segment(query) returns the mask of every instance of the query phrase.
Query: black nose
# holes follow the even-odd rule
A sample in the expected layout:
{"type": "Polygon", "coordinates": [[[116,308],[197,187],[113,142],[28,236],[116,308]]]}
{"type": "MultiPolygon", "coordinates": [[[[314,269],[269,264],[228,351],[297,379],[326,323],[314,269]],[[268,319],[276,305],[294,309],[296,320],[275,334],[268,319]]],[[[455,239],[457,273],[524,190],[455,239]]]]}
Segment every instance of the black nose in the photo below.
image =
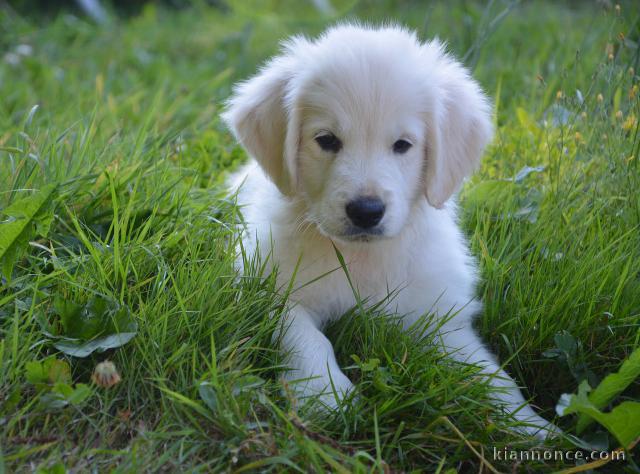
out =
{"type": "Polygon", "coordinates": [[[347,203],[346,208],[346,214],[355,226],[367,229],[375,226],[379,223],[383,216],[385,211],[385,205],[378,197],[359,197],[347,203]]]}

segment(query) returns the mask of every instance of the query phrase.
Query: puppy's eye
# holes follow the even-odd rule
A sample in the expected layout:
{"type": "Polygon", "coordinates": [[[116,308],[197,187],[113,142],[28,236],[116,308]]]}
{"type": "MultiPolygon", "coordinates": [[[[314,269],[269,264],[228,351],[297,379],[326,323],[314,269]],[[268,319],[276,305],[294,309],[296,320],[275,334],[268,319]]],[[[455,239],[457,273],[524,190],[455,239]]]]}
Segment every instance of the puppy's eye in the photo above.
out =
{"type": "Polygon", "coordinates": [[[330,133],[326,133],[315,137],[315,140],[322,150],[329,152],[336,153],[342,148],[342,142],[334,134],[330,133]]]}
{"type": "Polygon", "coordinates": [[[405,153],[412,147],[412,143],[406,140],[400,139],[393,143],[393,149],[394,153],[400,154],[404,154],[405,153]]]}

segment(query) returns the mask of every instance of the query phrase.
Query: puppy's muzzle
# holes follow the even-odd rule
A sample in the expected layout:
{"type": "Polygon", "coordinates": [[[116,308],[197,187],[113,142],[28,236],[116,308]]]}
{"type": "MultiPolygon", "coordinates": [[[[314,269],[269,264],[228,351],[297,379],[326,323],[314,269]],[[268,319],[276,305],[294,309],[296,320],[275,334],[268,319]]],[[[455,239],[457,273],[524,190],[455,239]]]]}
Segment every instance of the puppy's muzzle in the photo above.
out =
{"type": "Polygon", "coordinates": [[[378,197],[365,196],[349,201],[346,205],[346,213],[353,224],[355,226],[362,229],[370,229],[378,225],[384,215],[385,209],[385,204],[378,197]]]}

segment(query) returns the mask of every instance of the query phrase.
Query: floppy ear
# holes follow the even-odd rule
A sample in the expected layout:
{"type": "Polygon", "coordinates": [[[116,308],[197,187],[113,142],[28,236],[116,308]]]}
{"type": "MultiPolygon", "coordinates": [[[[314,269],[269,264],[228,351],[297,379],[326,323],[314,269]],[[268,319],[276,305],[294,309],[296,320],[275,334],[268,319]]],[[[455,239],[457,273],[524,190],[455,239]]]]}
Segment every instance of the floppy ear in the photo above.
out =
{"type": "Polygon", "coordinates": [[[424,46],[437,56],[432,74],[436,77],[437,91],[434,96],[427,133],[425,191],[429,204],[440,209],[444,204],[459,187],[463,179],[467,176],[478,166],[484,149],[493,136],[493,128],[491,120],[491,105],[479,86],[462,66],[443,52],[441,45],[431,43],[424,46]]]}
{"type": "Polygon", "coordinates": [[[299,113],[292,110],[291,101],[288,97],[290,83],[294,73],[294,59],[290,50],[289,53],[271,60],[256,76],[236,86],[222,117],[237,139],[250,155],[255,158],[265,172],[284,195],[293,195],[296,180],[295,165],[299,139],[299,113]]]}

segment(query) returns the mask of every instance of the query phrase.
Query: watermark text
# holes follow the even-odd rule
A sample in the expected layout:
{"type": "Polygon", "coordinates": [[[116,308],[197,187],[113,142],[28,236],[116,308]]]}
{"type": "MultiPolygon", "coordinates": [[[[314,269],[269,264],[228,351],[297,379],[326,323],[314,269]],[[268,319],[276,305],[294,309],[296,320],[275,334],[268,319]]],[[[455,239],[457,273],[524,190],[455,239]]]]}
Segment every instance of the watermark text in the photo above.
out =
{"type": "Polygon", "coordinates": [[[611,461],[624,461],[626,453],[622,450],[610,451],[556,450],[558,449],[536,449],[522,450],[510,449],[507,447],[501,448],[493,447],[493,461],[512,461],[516,462],[537,461],[566,461],[570,462],[579,461],[600,461],[604,460],[611,461]]]}

